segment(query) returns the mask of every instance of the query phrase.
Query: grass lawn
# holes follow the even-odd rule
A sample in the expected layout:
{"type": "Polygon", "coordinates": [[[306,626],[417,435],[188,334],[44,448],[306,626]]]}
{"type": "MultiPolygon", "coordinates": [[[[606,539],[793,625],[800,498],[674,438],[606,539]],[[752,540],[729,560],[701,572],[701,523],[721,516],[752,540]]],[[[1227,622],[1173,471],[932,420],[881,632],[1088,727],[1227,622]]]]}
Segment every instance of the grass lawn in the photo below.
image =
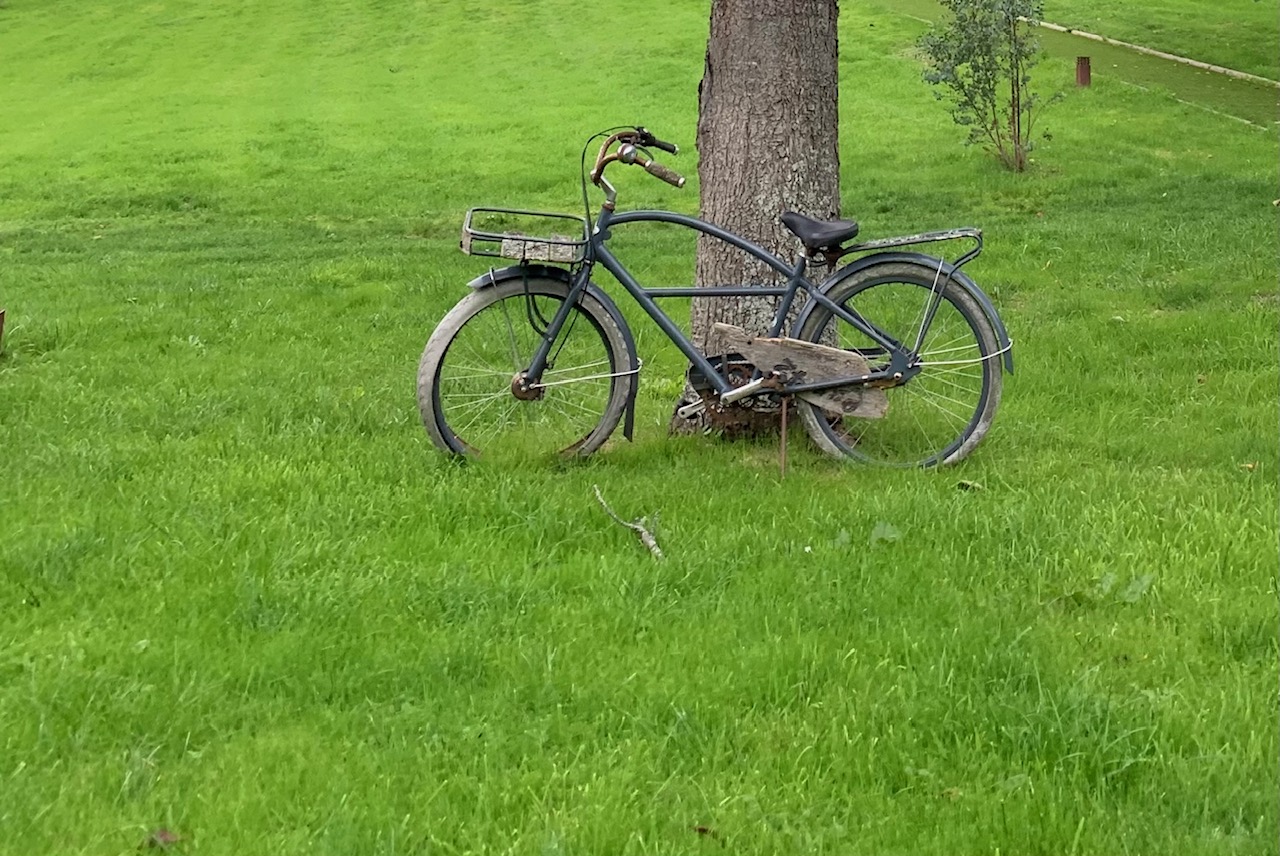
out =
{"type": "Polygon", "coordinates": [[[1146,46],[1280,81],[1280,6],[1273,0],[1222,0],[1209,6],[1200,0],[1143,0],[1139,2],[1119,3],[1108,0],[1045,0],[1044,20],[1146,46]]]}
{"type": "MultiPolygon", "coordinates": [[[[1277,696],[1277,150],[1273,134],[1107,80],[1078,92],[1066,61],[1039,72],[1069,95],[1050,110],[1033,172],[1012,177],[971,147],[921,80],[912,45],[921,25],[847,4],[841,13],[843,206],[870,237],[973,223],[987,230],[987,251],[968,269],[995,299],[1016,341],[1017,365],[992,433],[968,462],[947,471],[906,473],[842,466],[794,439],[787,478],[779,479],[777,446],[664,435],[683,365],[649,323],[629,312],[645,362],[636,437],[578,465],[458,466],[437,455],[419,424],[412,392],[417,359],[433,326],[486,265],[456,251],[464,210],[480,203],[575,211],[577,156],[588,133],[636,121],[693,149],[706,4],[369,3],[11,0],[0,8],[0,102],[0,306],[8,309],[0,378],[0,854],[129,854],[158,829],[180,836],[171,853],[1276,854],[1277,696]],[[595,504],[595,484],[623,518],[650,515],[668,559],[660,564],[595,504]]],[[[688,245],[662,230],[630,240],[636,268],[673,283],[693,268],[688,245]]],[[[618,175],[622,205],[693,211],[697,198],[635,172],[618,175]]],[[[671,164],[696,177],[692,153],[671,164]]]]}

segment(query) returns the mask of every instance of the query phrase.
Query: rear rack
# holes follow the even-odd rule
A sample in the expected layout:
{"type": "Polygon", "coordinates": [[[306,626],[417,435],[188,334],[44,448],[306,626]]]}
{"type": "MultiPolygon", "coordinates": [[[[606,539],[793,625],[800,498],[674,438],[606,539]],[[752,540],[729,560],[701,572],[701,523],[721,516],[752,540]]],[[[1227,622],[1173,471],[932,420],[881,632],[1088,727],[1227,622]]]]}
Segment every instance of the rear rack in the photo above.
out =
{"type": "Polygon", "coordinates": [[[957,269],[980,254],[983,244],[982,231],[974,226],[940,231],[928,232],[911,235],[872,240],[842,248],[837,258],[850,254],[877,251],[899,247],[961,239],[966,239],[974,242],[974,247],[959,257],[953,264],[957,269]]]}
{"type": "Polygon", "coordinates": [[[556,263],[575,264],[584,260],[589,227],[584,217],[573,215],[503,208],[472,208],[467,213],[462,229],[460,248],[465,254],[529,261],[543,261],[556,263]],[[578,237],[556,234],[544,236],[530,235],[544,229],[556,228],[575,231],[578,237]]]}

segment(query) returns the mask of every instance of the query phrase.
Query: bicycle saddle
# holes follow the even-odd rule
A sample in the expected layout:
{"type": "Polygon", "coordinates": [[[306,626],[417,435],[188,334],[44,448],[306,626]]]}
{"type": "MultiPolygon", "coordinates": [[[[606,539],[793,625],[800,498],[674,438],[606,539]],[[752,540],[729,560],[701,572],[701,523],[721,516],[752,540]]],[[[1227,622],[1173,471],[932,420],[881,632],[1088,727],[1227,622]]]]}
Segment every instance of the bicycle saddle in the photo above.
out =
{"type": "Polygon", "coordinates": [[[820,221],[794,212],[786,211],[781,214],[781,222],[802,241],[805,247],[812,250],[819,249],[836,248],[840,244],[855,237],[859,230],[858,222],[850,220],[842,220],[820,221]]]}

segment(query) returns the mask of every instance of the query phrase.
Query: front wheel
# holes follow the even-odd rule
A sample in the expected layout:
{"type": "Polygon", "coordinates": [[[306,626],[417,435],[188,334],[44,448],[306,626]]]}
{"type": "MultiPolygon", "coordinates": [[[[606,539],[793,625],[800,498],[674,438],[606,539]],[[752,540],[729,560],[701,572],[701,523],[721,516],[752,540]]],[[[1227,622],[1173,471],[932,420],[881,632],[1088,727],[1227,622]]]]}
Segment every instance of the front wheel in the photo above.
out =
{"type": "Polygon", "coordinates": [[[551,321],[569,294],[569,284],[554,279],[532,278],[505,282],[473,292],[457,304],[438,325],[424,349],[417,378],[417,398],[422,419],[433,444],[450,454],[472,456],[498,453],[522,455],[556,452],[568,456],[586,456],[603,446],[623,414],[636,379],[629,371],[630,355],[626,337],[604,304],[587,292],[573,308],[551,348],[547,366],[539,383],[520,390],[518,382],[551,321]]]}
{"type": "MultiPolygon", "coordinates": [[[[798,410],[806,430],[824,452],[872,463],[909,467],[924,467],[957,462],[970,453],[990,428],[1001,397],[1002,383],[998,336],[977,302],[960,286],[951,281],[937,294],[938,271],[920,264],[887,262],[870,266],[836,283],[825,295],[838,305],[854,311],[874,327],[912,350],[920,371],[899,385],[884,390],[889,406],[877,419],[829,412],[816,404],[800,401],[798,410]],[[932,319],[925,325],[931,303],[937,303],[932,319]]],[[[797,337],[860,352],[873,371],[888,366],[890,354],[882,345],[818,304],[797,337]]]]}

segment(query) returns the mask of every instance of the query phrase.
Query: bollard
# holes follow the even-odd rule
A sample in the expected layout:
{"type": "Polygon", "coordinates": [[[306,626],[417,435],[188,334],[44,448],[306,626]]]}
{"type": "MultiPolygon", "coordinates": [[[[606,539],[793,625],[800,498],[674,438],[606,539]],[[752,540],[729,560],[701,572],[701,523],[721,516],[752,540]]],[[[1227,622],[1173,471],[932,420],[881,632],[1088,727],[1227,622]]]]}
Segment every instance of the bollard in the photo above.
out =
{"type": "Polygon", "coordinates": [[[1078,87],[1089,87],[1091,84],[1091,72],[1090,57],[1086,56],[1079,56],[1076,60],[1076,82],[1078,87]]]}

